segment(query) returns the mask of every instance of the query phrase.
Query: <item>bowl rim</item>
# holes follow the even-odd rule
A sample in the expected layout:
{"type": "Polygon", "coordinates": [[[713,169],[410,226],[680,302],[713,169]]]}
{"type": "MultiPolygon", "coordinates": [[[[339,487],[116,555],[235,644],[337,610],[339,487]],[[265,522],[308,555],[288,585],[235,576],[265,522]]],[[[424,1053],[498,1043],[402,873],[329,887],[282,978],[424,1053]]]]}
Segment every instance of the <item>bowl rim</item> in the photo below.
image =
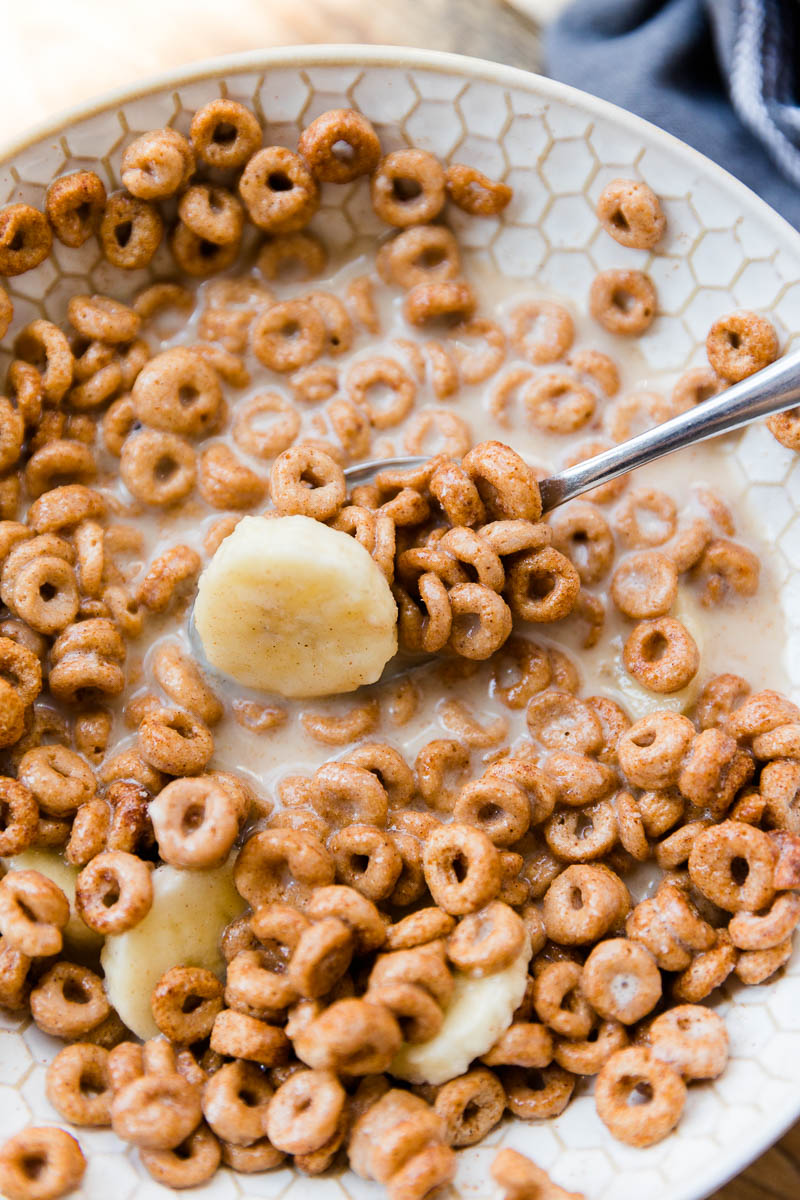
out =
{"type": "MultiPolygon", "coordinates": [[[[753,190],[713,160],[669,132],[607,100],[532,71],[477,57],[404,45],[344,43],[314,44],[262,48],[204,59],[151,74],[141,80],[110,89],[33,124],[17,136],[0,141],[0,169],[39,142],[62,135],[67,128],[117,106],[163,90],[234,74],[283,68],[383,66],[396,69],[425,69],[534,91],[542,98],[598,116],[635,136],[648,139],[716,183],[757,216],[781,243],[790,243],[800,256],[800,232],[753,190]]],[[[794,1101],[781,1110],[773,1121],[749,1138],[743,1137],[738,1154],[721,1166],[706,1172],[702,1181],[703,1193],[683,1191],[675,1200],[701,1200],[734,1178],[779,1139],[800,1116],[800,1088],[794,1101]]]]}
{"type": "Polygon", "coordinates": [[[718,184],[732,190],[741,200],[757,207],[763,219],[773,227],[777,236],[794,240],[800,253],[800,232],[743,182],[713,160],[664,129],[615,104],[536,72],[474,56],[402,45],[343,43],[317,43],[263,48],[204,59],[149,75],[139,82],[120,85],[28,127],[20,136],[0,141],[0,166],[41,140],[61,134],[67,126],[89,118],[120,103],[133,101],[172,85],[183,85],[222,75],[277,67],[334,65],[342,67],[363,65],[431,69],[451,75],[467,74],[510,87],[530,87],[530,80],[535,78],[538,94],[574,108],[588,109],[631,132],[645,134],[691,165],[717,177],[718,184]]]}

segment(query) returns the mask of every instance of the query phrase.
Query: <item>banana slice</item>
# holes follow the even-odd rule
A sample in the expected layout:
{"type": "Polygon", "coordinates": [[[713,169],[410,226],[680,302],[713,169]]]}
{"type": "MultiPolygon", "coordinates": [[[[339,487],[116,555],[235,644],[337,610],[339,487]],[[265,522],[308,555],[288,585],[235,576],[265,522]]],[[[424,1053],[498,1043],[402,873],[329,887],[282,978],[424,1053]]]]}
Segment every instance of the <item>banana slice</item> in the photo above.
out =
{"type": "Polygon", "coordinates": [[[397,608],[387,581],[367,551],[352,537],[302,515],[278,518],[244,517],[221,545],[200,578],[193,622],[209,663],[247,687],[291,697],[312,697],[351,691],[363,684],[374,682],[397,649],[397,608]]]}
{"type": "Polygon", "coordinates": [[[392,1061],[389,1074],[413,1083],[441,1084],[467,1071],[471,1062],[486,1053],[511,1024],[513,1014],[524,998],[530,954],[530,943],[526,945],[515,960],[505,969],[492,975],[472,978],[456,971],[453,994],[441,1028],[435,1037],[424,1043],[404,1045],[392,1061]]]}
{"type": "Polygon", "coordinates": [[[70,904],[71,915],[64,932],[65,949],[80,952],[96,951],[102,944],[103,940],[102,936],[87,926],[75,910],[75,889],[78,869],[66,862],[54,851],[37,848],[31,848],[3,862],[11,869],[26,870],[34,870],[47,877],[63,891],[70,904]]]}
{"type": "Polygon", "coordinates": [[[126,1025],[141,1038],[146,1039],[159,1034],[150,1007],[151,992],[162,975],[172,967],[180,965],[203,967],[223,977],[225,963],[218,944],[224,927],[243,912],[244,902],[233,887],[232,861],[211,871],[186,870],[164,865],[153,871],[153,903],[150,912],[137,926],[123,934],[107,937],[101,956],[108,999],[126,1025]]]}

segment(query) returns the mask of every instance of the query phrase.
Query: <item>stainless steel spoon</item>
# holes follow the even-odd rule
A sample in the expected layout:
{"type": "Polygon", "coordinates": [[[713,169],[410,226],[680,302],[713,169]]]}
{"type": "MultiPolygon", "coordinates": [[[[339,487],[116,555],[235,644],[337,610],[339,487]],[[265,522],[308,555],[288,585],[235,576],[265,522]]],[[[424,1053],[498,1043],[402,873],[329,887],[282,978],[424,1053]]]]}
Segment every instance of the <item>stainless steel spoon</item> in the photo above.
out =
{"type": "MultiPolygon", "coordinates": [[[[543,512],[547,512],[597,486],[666,455],[699,442],[737,429],[753,421],[800,405],[800,350],[797,350],[712,398],[673,418],[607,450],[539,482],[543,512]]],[[[368,461],[345,469],[345,476],[350,484],[366,483],[382,470],[416,466],[428,461],[428,456],[408,456],[368,461]]],[[[425,664],[432,656],[412,656],[399,652],[385,667],[379,682],[385,682],[425,664]]],[[[219,676],[207,663],[193,620],[190,615],[189,632],[193,652],[206,668],[219,676]]]]}
{"type": "MultiPolygon", "coordinates": [[[[541,481],[539,485],[543,512],[547,512],[597,486],[673,452],[710,438],[733,431],[751,422],[800,405],[800,349],[726,389],[720,394],[661,424],[541,481]]],[[[355,484],[367,482],[382,470],[415,466],[426,462],[428,456],[409,456],[370,461],[344,470],[348,482],[355,484]]]]}

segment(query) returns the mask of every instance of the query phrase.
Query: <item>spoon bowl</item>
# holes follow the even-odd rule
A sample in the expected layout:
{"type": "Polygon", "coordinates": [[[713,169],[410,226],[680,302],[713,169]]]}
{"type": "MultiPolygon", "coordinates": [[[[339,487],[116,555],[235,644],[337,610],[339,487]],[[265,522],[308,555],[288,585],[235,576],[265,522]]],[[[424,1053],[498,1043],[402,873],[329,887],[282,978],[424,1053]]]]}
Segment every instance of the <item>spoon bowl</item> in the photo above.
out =
{"type": "MultiPolygon", "coordinates": [[[[595,487],[667,455],[707,439],[733,431],[753,421],[800,405],[800,351],[795,351],[742,381],[733,385],[717,396],[701,403],[661,424],[539,482],[543,514],[595,487]]],[[[413,468],[430,461],[428,456],[400,456],[371,460],[345,469],[345,479],[351,484],[368,483],[383,470],[413,468]]],[[[434,655],[412,655],[399,650],[387,663],[377,682],[386,682],[416,670],[430,662],[434,655]]],[[[192,652],[207,670],[224,683],[228,679],[209,664],[196,628],[193,607],[189,616],[189,638],[192,652]]],[[[258,693],[274,701],[282,698],[269,693],[258,693]]]]}

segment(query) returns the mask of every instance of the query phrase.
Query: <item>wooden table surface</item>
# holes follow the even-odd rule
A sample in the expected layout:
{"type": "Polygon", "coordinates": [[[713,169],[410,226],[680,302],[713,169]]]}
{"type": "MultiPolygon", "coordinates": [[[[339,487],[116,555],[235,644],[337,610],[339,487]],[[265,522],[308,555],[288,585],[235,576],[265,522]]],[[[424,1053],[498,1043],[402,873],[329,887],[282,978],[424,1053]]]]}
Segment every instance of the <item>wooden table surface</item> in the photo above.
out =
{"type": "MultiPolygon", "coordinates": [[[[4,112],[4,133],[8,135],[109,88],[121,86],[159,71],[210,56],[274,45],[346,42],[398,44],[460,52],[532,69],[541,66],[540,33],[536,16],[549,17],[564,0],[520,0],[520,10],[502,0],[412,0],[408,3],[385,4],[364,0],[229,0],[215,6],[196,0],[137,0],[133,7],[102,0],[25,0],[5,6],[3,71],[0,75],[0,112],[4,112]]],[[[714,1194],[713,1200],[800,1200],[800,1123],[738,1178],[714,1194]]]]}

